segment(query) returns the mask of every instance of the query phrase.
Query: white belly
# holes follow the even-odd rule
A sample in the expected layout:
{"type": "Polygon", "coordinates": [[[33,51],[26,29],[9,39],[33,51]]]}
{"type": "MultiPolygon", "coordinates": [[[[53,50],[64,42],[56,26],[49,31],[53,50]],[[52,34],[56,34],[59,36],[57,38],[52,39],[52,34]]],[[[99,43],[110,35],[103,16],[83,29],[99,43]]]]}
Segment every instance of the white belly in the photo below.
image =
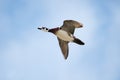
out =
{"type": "Polygon", "coordinates": [[[63,30],[59,30],[56,34],[58,38],[59,38],[65,41],[73,41],[74,39],[72,35],[72,34],[70,35],[69,36],[67,32],[63,30]]]}

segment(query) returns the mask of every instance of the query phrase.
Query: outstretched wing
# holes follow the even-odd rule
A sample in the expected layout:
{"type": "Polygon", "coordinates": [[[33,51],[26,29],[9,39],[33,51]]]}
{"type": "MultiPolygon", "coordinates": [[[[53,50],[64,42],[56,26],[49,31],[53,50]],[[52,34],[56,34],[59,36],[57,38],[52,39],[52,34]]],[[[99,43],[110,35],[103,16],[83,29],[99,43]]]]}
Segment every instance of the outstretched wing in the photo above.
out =
{"type": "Polygon", "coordinates": [[[60,47],[62,52],[65,59],[67,59],[69,51],[68,42],[62,40],[58,38],[59,44],[60,47]]]}
{"type": "Polygon", "coordinates": [[[62,27],[61,25],[61,29],[62,29],[72,34],[74,34],[74,32],[75,28],[79,28],[83,26],[82,24],[76,21],[72,20],[65,20],[63,23],[62,27]]]}

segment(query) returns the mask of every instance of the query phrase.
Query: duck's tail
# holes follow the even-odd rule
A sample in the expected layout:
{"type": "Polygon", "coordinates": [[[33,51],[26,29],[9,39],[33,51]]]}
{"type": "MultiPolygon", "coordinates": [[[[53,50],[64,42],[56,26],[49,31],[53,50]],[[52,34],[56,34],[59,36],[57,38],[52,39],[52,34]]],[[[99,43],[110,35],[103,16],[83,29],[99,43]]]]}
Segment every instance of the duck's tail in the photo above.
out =
{"type": "Polygon", "coordinates": [[[79,39],[78,38],[74,38],[74,41],[72,41],[80,45],[84,45],[86,44],[79,39]]]}

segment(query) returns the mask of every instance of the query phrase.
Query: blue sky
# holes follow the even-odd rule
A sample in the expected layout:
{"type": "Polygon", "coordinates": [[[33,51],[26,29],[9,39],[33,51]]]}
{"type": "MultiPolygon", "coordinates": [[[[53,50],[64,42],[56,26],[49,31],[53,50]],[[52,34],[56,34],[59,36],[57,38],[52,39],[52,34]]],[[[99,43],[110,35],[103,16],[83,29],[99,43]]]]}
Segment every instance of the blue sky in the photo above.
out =
{"type": "Polygon", "coordinates": [[[95,0],[0,0],[0,37],[0,80],[120,80],[120,48],[119,43],[120,39],[119,35],[120,25],[120,0],[99,0],[101,1],[95,0]],[[80,29],[76,29],[75,36],[79,38],[85,42],[85,46],[80,46],[76,44],[72,43],[69,44],[69,56],[67,60],[64,60],[63,56],[60,50],[57,39],[53,34],[43,32],[36,29],[40,26],[44,26],[50,28],[57,27],[62,25],[64,20],[68,20],[66,19],[71,19],[76,20],[83,23],[84,27],[80,29]]]}

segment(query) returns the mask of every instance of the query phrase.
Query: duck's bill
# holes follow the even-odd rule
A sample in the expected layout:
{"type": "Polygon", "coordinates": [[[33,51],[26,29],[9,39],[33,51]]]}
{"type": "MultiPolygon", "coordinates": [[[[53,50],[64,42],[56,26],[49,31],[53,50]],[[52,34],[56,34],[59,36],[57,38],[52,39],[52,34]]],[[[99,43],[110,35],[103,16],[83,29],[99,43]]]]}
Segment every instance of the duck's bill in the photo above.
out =
{"type": "Polygon", "coordinates": [[[43,28],[38,27],[38,29],[42,30],[41,29],[43,28]]]}

